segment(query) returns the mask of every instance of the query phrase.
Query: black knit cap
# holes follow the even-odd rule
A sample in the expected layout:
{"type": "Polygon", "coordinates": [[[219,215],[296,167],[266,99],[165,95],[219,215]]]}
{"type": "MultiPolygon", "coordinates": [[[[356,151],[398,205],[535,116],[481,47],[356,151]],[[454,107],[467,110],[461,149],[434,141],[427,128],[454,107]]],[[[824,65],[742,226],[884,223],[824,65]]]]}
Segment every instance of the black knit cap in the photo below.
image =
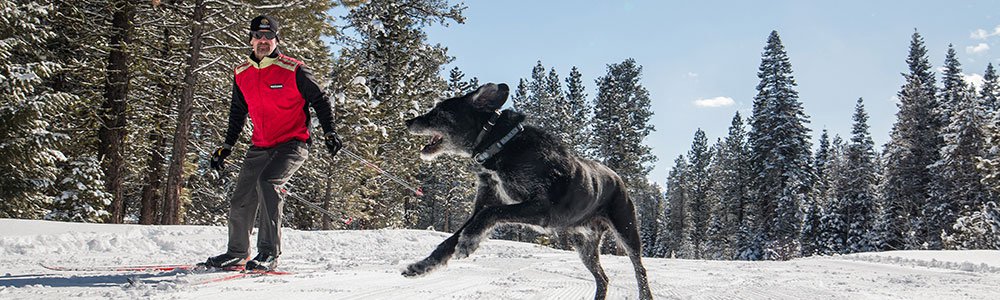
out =
{"type": "Polygon", "coordinates": [[[250,31],[255,31],[262,30],[266,29],[271,31],[277,33],[279,28],[279,24],[277,20],[271,17],[264,15],[260,15],[252,20],[250,26],[250,31]]]}

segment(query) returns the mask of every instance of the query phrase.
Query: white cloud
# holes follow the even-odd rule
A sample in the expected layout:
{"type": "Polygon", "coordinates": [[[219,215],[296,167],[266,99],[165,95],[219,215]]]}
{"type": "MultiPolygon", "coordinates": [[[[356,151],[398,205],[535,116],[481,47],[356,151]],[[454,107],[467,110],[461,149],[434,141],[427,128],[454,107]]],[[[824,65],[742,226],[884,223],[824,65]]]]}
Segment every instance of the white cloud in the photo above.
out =
{"type": "Polygon", "coordinates": [[[984,79],[982,75],[978,74],[963,74],[963,79],[966,83],[970,83],[977,87],[977,88],[981,87],[984,81],[984,79]]]}
{"type": "Polygon", "coordinates": [[[995,36],[1000,35],[1000,25],[998,25],[991,31],[993,32],[983,29],[978,29],[971,33],[970,36],[973,39],[982,39],[980,40],[986,39],[992,36],[995,36]]]}
{"type": "Polygon", "coordinates": [[[974,46],[967,46],[966,48],[966,52],[970,54],[980,54],[985,52],[989,50],[991,48],[985,43],[979,43],[978,45],[974,46]]]}
{"type": "Polygon", "coordinates": [[[977,29],[977,30],[973,32],[970,34],[970,38],[975,39],[985,39],[989,37],[989,33],[985,30],[981,29],[977,29]]]}
{"type": "Polygon", "coordinates": [[[698,99],[693,102],[696,106],[703,107],[720,107],[731,106],[735,104],[735,102],[732,98],[728,97],[721,96],[719,97],[704,99],[698,99]]]}
{"type": "Polygon", "coordinates": [[[700,75],[698,74],[693,72],[689,72],[684,76],[687,78],[696,78],[700,75]]]}

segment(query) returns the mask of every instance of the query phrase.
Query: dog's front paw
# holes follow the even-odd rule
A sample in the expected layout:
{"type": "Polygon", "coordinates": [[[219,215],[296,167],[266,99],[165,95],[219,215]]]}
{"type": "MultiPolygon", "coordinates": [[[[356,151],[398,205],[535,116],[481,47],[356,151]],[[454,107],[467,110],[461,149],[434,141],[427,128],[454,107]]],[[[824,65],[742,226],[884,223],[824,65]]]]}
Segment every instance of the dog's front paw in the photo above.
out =
{"type": "Polygon", "coordinates": [[[478,237],[470,237],[462,234],[456,246],[456,250],[454,256],[455,258],[460,259],[465,258],[472,254],[478,247],[480,241],[478,237]]]}
{"type": "Polygon", "coordinates": [[[422,276],[434,270],[439,264],[437,260],[436,260],[429,257],[425,259],[415,263],[409,265],[402,273],[403,276],[413,278],[422,276]]]}

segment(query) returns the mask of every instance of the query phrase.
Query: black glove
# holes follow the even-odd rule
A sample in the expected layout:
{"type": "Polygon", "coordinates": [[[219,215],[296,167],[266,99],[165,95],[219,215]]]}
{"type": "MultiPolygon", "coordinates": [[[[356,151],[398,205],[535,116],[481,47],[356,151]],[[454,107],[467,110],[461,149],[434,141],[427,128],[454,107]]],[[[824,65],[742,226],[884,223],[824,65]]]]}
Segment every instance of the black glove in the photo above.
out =
{"type": "Polygon", "coordinates": [[[328,149],[332,157],[336,156],[342,147],[342,142],[339,137],[334,131],[329,133],[325,134],[325,139],[324,144],[328,149]]]}
{"type": "Polygon", "coordinates": [[[224,159],[231,154],[231,146],[226,145],[218,147],[213,153],[210,160],[210,164],[211,168],[216,169],[214,170],[221,171],[224,167],[224,159]]]}

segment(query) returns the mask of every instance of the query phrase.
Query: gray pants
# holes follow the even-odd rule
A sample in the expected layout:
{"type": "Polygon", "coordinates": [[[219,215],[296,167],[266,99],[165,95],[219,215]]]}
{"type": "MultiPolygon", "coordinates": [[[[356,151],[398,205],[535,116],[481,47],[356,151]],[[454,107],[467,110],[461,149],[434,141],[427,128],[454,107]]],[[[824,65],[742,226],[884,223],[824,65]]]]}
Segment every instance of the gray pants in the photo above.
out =
{"type": "Polygon", "coordinates": [[[283,196],[276,191],[274,187],[286,183],[308,157],[308,145],[302,141],[293,140],[270,148],[251,147],[247,152],[230,205],[228,224],[229,228],[229,238],[227,254],[234,257],[249,257],[250,237],[257,214],[261,213],[257,245],[258,253],[280,255],[280,246],[283,203],[283,196]]]}

